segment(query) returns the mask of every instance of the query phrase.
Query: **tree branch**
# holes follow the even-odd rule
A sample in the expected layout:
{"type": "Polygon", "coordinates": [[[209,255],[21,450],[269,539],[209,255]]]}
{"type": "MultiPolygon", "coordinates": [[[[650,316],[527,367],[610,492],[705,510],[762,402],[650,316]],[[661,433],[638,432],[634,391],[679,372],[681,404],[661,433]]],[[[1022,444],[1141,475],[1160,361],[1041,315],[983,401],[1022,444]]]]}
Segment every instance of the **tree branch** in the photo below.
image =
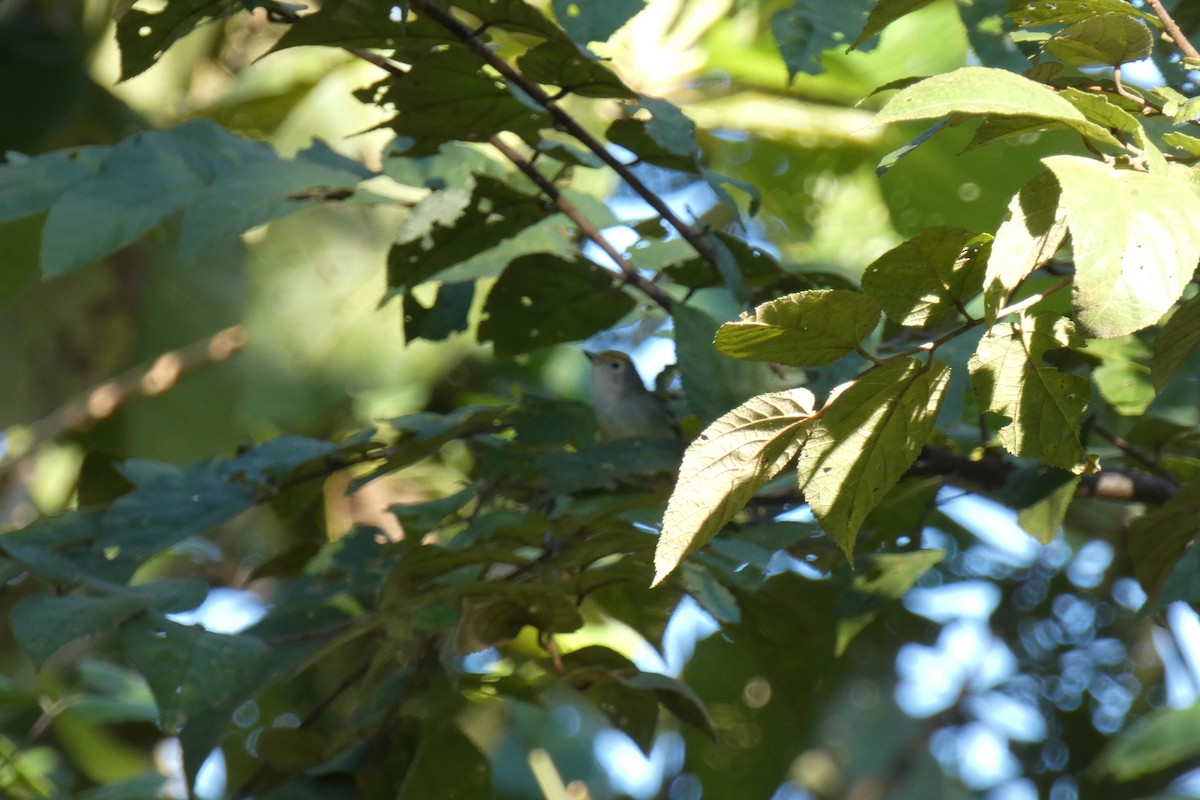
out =
{"type": "MultiPolygon", "coordinates": [[[[539,188],[554,204],[557,209],[574,222],[582,234],[594,243],[615,262],[622,274],[622,281],[640,290],[651,300],[670,314],[674,304],[670,297],[659,287],[643,277],[631,263],[605,238],[600,230],[548,179],[539,172],[531,162],[505,143],[499,136],[493,135],[487,141],[539,188]]],[[[384,57],[365,48],[346,48],[351,54],[397,77],[405,73],[384,57]]]]}
{"type": "Polygon", "coordinates": [[[701,232],[678,217],[657,193],[648,188],[634,173],[557,103],[540,85],[524,76],[496,54],[480,37],[468,29],[452,15],[428,0],[410,0],[410,6],[444,28],[467,45],[487,64],[518,87],[548,112],[558,126],[574,137],[608,166],[696,251],[713,269],[717,269],[717,252],[701,232]]]}
{"type": "Polygon", "coordinates": [[[1200,60],[1200,53],[1192,44],[1163,6],[1160,0],[1146,0],[1148,4],[1162,23],[1168,35],[1176,46],[1190,59],[1200,60]]]}

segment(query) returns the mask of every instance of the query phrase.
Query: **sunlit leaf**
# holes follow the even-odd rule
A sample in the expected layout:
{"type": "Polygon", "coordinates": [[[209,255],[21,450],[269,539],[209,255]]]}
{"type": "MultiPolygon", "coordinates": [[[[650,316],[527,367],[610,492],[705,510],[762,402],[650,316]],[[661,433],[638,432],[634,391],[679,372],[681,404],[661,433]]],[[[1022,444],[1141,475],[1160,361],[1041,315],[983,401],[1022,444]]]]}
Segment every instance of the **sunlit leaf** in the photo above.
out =
{"type": "Polygon", "coordinates": [[[878,323],[881,305],[869,295],[843,290],[816,290],[787,295],[759,306],[750,314],[735,322],[725,323],[717,332],[715,344],[720,352],[732,358],[783,363],[798,366],[822,366],[833,362],[853,351],[878,323]]]}
{"type": "Polygon", "coordinates": [[[1089,336],[1104,338],[1134,332],[1154,323],[1176,302],[1191,279],[1200,255],[1200,198],[1193,187],[1183,179],[1115,169],[1093,159],[1060,155],[1043,159],[1062,187],[1062,204],[1066,211],[1074,251],[1076,268],[1073,301],[1082,330],[1089,336]]]}
{"type": "Polygon", "coordinates": [[[938,362],[926,364],[913,360],[898,360],[870,371],[841,389],[824,407],[801,449],[798,467],[801,490],[829,537],[852,559],[855,540],[862,522],[915,461],[933,427],[949,378],[950,368],[938,362]]]}
{"type": "Polygon", "coordinates": [[[984,269],[991,237],[961,229],[935,226],[927,228],[908,241],[882,255],[863,272],[862,281],[864,291],[876,299],[891,320],[901,325],[938,327],[955,318],[966,321],[965,305],[982,289],[984,269]]]}
{"type": "Polygon", "coordinates": [[[984,279],[985,312],[988,323],[993,323],[999,310],[1022,281],[1035,270],[1051,260],[1065,238],[1067,230],[1065,212],[1060,203],[1060,190],[1053,176],[1048,172],[1043,172],[1021,188],[1009,205],[1009,217],[1001,225],[992,244],[984,279]]]}
{"type": "Polygon", "coordinates": [[[1074,472],[1081,470],[1084,452],[1079,440],[1080,421],[1090,399],[1090,382],[1085,376],[1061,372],[1045,362],[1046,352],[1077,345],[1073,323],[1054,314],[1042,313],[993,326],[984,337],[969,364],[973,387],[982,407],[1011,420],[996,432],[1000,443],[1011,453],[1074,472]]]}
{"type": "Polygon", "coordinates": [[[687,553],[701,547],[741,510],[758,489],[783,469],[795,456],[805,437],[814,402],[811,392],[804,388],[758,396],[716,420],[689,446],[680,469],[680,476],[666,510],[655,556],[655,584],[659,583],[678,566],[687,553]]]}

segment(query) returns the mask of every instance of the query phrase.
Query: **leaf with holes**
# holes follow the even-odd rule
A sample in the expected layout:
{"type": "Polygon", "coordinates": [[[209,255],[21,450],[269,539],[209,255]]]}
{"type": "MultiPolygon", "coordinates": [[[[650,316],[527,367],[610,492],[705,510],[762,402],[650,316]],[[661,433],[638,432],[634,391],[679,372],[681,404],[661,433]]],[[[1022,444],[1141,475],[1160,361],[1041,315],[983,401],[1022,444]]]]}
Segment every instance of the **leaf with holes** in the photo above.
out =
{"type": "Polygon", "coordinates": [[[505,357],[564,342],[581,340],[616,323],[636,305],[635,300],[618,286],[612,273],[588,261],[567,260],[544,254],[532,254],[514,260],[496,282],[488,296],[477,335],[480,342],[493,341],[497,356],[505,357]]]}

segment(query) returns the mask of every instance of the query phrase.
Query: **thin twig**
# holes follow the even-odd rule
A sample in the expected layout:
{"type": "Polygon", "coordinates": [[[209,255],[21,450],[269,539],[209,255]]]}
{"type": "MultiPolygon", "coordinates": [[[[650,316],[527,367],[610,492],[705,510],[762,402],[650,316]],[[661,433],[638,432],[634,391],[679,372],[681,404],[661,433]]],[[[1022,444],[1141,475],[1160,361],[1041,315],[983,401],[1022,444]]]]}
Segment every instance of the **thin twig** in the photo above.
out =
{"type": "MultiPolygon", "coordinates": [[[[674,304],[670,297],[659,287],[643,277],[631,263],[605,238],[600,230],[548,179],[537,170],[532,163],[494,134],[488,139],[489,143],[527,177],[553,202],[557,209],[573,221],[582,233],[612,259],[621,271],[624,282],[637,288],[670,314],[674,304]]],[[[380,68],[398,78],[406,73],[383,56],[363,48],[347,48],[351,54],[380,68]]]]}
{"type": "Polygon", "coordinates": [[[1136,447],[1100,423],[1094,421],[1091,427],[1097,434],[1116,447],[1132,461],[1139,463],[1150,472],[1178,487],[1178,480],[1158,463],[1140,452],[1136,447]]]}
{"type": "Polygon", "coordinates": [[[1162,23],[1168,35],[1176,46],[1190,59],[1200,60],[1200,52],[1194,47],[1163,6],[1160,0],[1146,0],[1148,4],[1162,23]]]}
{"type": "Polygon", "coordinates": [[[643,277],[633,265],[605,238],[600,230],[549,180],[536,169],[533,164],[510,147],[497,136],[491,136],[488,142],[506,157],[542,191],[555,205],[564,214],[574,222],[582,233],[614,261],[621,271],[624,282],[634,286],[670,314],[674,304],[670,298],[660,287],[643,277]]]}
{"type": "Polygon", "coordinates": [[[699,230],[680,219],[658,195],[648,187],[623,163],[568,113],[537,83],[524,76],[496,54],[483,40],[449,13],[427,0],[410,0],[411,8],[423,14],[469,46],[486,63],[544,108],[560,128],[574,137],[622,178],[626,184],[686,241],[713,269],[717,269],[717,255],[715,249],[699,230]]]}

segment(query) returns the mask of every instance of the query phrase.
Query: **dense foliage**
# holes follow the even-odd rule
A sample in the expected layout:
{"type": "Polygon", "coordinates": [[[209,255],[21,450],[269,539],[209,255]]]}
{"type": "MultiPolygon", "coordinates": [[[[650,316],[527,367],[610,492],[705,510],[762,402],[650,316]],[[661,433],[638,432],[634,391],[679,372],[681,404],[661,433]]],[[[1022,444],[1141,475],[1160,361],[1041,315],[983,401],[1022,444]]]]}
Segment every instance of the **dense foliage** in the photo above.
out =
{"type": "Polygon", "coordinates": [[[0,137],[0,322],[9,338],[4,533],[0,538],[7,638],[0,689],[0,792],[11,797],[133,798],[214,791],[230,797],[785,797],[955,797],[1000,785],[1011,797],[1159,794],[1200,761],[1196,716],[1150,649],[1173,653],[1163,611],[1199,601],[1200,453],[1197,449],[1200,217],[1196,10],[1187,3],[1051,0],[706,1],[326,0],[317,9],[284,2],[172,1],[107,9],[0,8],[0,54],[37,78],[0,84],[6,108],[39,97],[0,137]],[[582,344],[674,355],[657,379],[691,443],[683,455],[671,439],[598,440],[594,414],[581,395],[582,344]],[[971,612],[919,610],[938,587],[983,599],[977,658],[951,646],[971,612]],[[654,760],[654,780],[640,788],[611,766],[613,728],[654,760]],[[967,494],[1003,504],[1039,546],[995,545],[992,504],[952,504],[967,494]],[[233,595],[237,614],[195,613],[233,595]],[[216,750],[225,771],[196,780],[216,750]],[[946,695],[920,708],[922,682],[946,695]],[[705,617],[718,632],[692,646],[705,617]],[[668,660],[651,669],[646,641],[668,660]]]}

